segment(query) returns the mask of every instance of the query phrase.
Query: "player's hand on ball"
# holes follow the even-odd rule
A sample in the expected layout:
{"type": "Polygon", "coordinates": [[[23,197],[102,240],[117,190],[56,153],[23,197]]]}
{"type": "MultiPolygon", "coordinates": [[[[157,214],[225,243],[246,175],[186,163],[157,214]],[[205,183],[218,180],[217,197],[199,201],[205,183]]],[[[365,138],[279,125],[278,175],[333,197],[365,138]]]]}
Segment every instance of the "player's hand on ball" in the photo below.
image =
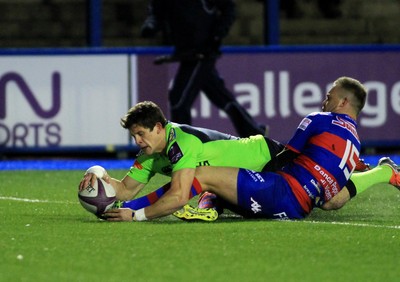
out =
{"type": "Polygon", "coordinates": [[[133,212],[133,210],[129,208],[121,208],[117,209],[111,209],[107,211],[103,214],[104,218],[108,221],[131,221],[133,220],[132,216],[133,212]]]}
{"type": "Polygon", "coordinates": [[[79,185],[79,191],[81,191],[86,188],[90,183],[90,186],[93,186],[98,178],[99,178],[103,179],[106,183],[110,184],[110,177],[107,172],[103,167],[97,165],[89,168],[86,172],[84,176],[79,185]]]}
{"type": "Polygon", "coordinates": [[[97,178],[95,174],[91,173],[86,173],[80,182],[79,187],[79,191],[81,191],[90,185],[91,186],[93,187],[95,182],[96,182],[97,178]]]}

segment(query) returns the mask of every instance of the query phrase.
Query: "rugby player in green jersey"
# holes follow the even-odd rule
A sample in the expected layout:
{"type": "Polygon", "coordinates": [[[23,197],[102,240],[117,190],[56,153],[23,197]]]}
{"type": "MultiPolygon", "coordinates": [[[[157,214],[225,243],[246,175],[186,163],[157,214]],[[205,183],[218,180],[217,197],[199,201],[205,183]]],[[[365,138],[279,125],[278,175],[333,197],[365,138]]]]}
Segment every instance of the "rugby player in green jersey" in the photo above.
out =
{"type": "MultiPolygon", "coordinates": [[[[105,170],[97,167],[98,171],[89,170],[80,184],[81,189],[94,182],[97,177],[109,179],[117,194],[117,199],[126,201],[134,198],[156,173],[171,176],[171,183],[168,191],[150,206],[135,211],[135,220],[151,219],[171,214],[184,206],[192,195],[199,193],[194,183],[196,167],[203,166],[240,167],[257,171],[261,171],[268,161],[283,149],[283,145],[273,140],[260,135],[252,136],[248,138],[239,138],[217,131],[168,122],[161,110],[155,103],[146,101],[133,106],[121,120],[121,126],[129,130],[136,143],[140,148],[140,153],[127,175],[120,181],[107,176],[105,170]]],[[[129,219],[132,220],[132,212],[129,219]]]]}

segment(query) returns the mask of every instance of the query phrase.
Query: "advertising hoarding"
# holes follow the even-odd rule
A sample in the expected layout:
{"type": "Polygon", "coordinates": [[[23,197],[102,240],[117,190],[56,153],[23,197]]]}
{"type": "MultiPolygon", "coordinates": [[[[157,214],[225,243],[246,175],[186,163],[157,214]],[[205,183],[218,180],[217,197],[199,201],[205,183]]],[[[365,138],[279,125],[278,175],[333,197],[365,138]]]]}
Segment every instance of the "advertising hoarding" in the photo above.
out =
{"type": "Polygon", "coordinates": [[[118,125],[121,117],[128,109],[129,95],[128,55],[79,55],[69,56],[58,55],[56,56],[14,56],[0,57],[0,145],[3,149],[12,148],[50,148],[100,146],[119,146],[128,145],[130,141],[128,133],[118,125]]]}
{"type": "MultiPolygon", "coordinates": [[[[151,100],[159,104],[168,117],[168,92],[177,69],[177,63],[155,66],[153,61],[157,54],[135,53],[130,51],[125,53],[67,54],[16,55],[0,56],[0,150],[5,151],[15,149],[52,149],[105,147],[109,148],[131,146],[132,140],[127,131],[120,127],[119,120],[129,107],[139,101],[151,100]]],[[[342,50],[325,52],[235,52],[224,54],[217,64],[221,77],[237,99],[260,124],[268,125],[270,137],[285,142],[290,138],[303,116],[314,111],[319,111],[326,94],[335,79],[341,76],[350,76],[360,80],[369,90],[369,98],[359,120],[359,134],[365,146],[397,146],[400,142],[400,74],[397,69],[400,64],[400,51],[367,51],[359,52],[342,50]]],[[[237,134],[224,112],[214,107],[202,93],[192,107],[193,125],[211,128],[233,134],[237,134]]]]}
{"type": "MultiPolygon", "coordinates": [[[[359,133],[364,145],[392,146],[400,143],[400,134],[400,123],[400,53],[393,51],[380,52],[376,51],[364,52],[337,52],[295,52],[228,54],[223,55],[218,64],[219,71],[227,86],[231,90],[238,100],[259,123],[268,125],[271,137],[283,142],[290,138],[298,124],[305,115],[314,111],[320,111],[322,103],[334,80],[341,76],[349,76],[360,80],[369,90],[368,100],[359,120],[359,133]]],[[[153,100],[162,106],[168,115],[167,90],[171,84],[178,64],[171,64],[164,66],[156,66],[152,63],[154,56],[149,55],[139,57],[139,79],[141,83],[139,89],[139,100],[153,100]],[[158,77],[157,85],[147,82],[142,73],[150,74],[154,77],[158,77]]],[[[192,107],[193,125],[208,127],[233,134],[236,134],[231,122],[224,113],[213,106],[204,95],[200,95],[192,107]]]]}

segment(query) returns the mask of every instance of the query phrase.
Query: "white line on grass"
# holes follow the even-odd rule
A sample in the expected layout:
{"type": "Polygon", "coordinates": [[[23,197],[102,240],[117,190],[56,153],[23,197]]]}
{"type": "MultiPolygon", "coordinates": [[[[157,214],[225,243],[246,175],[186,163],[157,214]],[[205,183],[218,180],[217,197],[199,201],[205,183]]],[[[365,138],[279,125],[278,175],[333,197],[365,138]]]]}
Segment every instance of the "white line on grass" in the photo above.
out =
{"type": "MultiPolygon", "coordinates": [[[[317,221],[297,220],[285,220],[281,221],[279,220],[275,220],[278,222],[298,223],[313,224],[324,224],[337,225],[341,225],[359,227],[364,227],[383,228],[396,229],[400,229],[400,226],[381,225],[364,223],[360,223],[342,222],[333,222],[317,221]]],[[[241,216],[234,214],[223,214],[219,217],[222,218],[241,218],[241,216]]]]}
{"type": "Polygon", "coordinates": [[[31,199],[24,198],[10,197],[6,197],[0,196],[0,200],[5,200],[16,201],[34,203],[43,203],[60,204],[77,204],[78,202],[60,201],[51,201],[47,200],[31,199]]]}
{"type": "Polygon", "coordinates": [[[341,222],[332,222],[314,221],[301,221],[305,223],[318,224],[322,224],[341,225],[349,226],[362,227],[367,227],[380,228],[399,229],[400,229],[400,226],[389,226],[372,224],[364,223],[359,223],[341,222]]]}
{"type": "MultiPolygon", "coordinates": [[[[314,224],[321,224],[342,225],[348,226],[363,227],[384,228],[395,229],[400,229],[400,226],[389,226],[372,224],[362,223],[339,222],[334,222],[312,221],[284,221],[287,222],[298,222],[314,224]]],[[[51,201],[47,200],[31,199],[24,198],[10,197],[6,197],[0,196],[0,200],[4,200],[19,201],[33,203],[43,203],[64,204],[77,204],[77,202],[61,201],[51,201]]],[[[235,215],[231,216],[226,216],[226,215],[223,217],[240,217],[235,215]]]]}
{"type": "MultiPolygon", "coordinates": [[[[400,226],[381,225],[364,223],[360,223],[342,222],[333,222],[317,221],[297,220],[283,220],[282,222],[294,223],[313,224],[324,224],[337,225],[341,225],[357,227],[366,227],[379,228],[400,229],[400,226]]],[[[229,219],[233,218],[241,218],[241,216],[234,214],[223,214],[219,217],[229,219]]],[[[280,220],[276,220],[277,222],[281,222],[280,220]]]]}

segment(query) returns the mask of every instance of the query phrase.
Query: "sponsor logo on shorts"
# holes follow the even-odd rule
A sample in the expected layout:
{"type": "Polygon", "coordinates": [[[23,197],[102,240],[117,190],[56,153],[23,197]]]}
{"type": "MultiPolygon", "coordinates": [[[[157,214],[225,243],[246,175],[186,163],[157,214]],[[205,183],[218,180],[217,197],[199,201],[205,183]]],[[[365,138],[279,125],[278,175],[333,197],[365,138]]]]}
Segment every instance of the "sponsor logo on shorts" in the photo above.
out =
{"type": "Polygon", "coordinates": [[[246,171],[254,181],[255,182],[265,182],[265,179],[258,173],[252,170],[246,170],[246,171]]]}
{"type": "Polygon", "coordinates": [[[289,218],[286,213],[287,212],[279,212],[281,213],[277,213],[273,214],[274,219],[279,220],[289,220],[289,218]]]}
{"type": "Polygon", "coordinates": [[[256,201],[251,197],[250,199],[252,203],[251,206],[251,210],[255,213],[261,212],[261,210],[262,206],[256,201]]]}

